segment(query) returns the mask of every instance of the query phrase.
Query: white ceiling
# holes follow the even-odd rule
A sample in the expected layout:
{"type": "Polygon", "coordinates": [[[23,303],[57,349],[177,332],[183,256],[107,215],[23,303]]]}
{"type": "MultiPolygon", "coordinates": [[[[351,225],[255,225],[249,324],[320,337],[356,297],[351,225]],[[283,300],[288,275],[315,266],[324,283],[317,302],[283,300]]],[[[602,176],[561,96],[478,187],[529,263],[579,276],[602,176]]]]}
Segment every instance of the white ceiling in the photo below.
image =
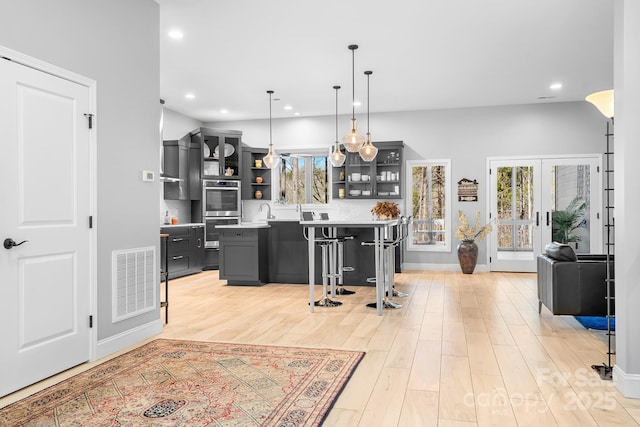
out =
{"type": "Polygon", "coordinates": [[[161,96],[166,102],[166,107],[202,121],[224,121],[268,118],[269,112],[268,89],[274,90],[273,117],[335,115],[335,84],[340,85],[339,114],[351,114],[351,44],[359,44],[355,54],[355,99],[363,102],[355,114],[366,113],[366,70],[373,70],[370,82],[370,112],[417,110],[583,100],[588,93],[613,87],[613,1],[605,0],[353,0],[156,0],[160,5],[161,96]],[[182,40],[173,40],[166,35],[175,28],[185,33],[182,40]],[[561,90],[550,90],[550,85],[557,82],[564,84],[561,90]],[[185,99],[185,93],[194,93],[195,99],[185,99]],[[293,109],[285,112],[284,105],[291,105],[293,109]]]}

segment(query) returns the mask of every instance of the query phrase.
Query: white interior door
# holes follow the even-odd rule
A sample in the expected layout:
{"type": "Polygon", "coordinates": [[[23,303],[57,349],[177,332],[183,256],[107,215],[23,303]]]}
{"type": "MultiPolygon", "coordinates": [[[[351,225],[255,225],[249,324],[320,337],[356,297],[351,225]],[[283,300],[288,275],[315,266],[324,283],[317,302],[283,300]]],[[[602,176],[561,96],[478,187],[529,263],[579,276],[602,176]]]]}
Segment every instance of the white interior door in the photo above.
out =
{"type": "Polygon", "coordinates": [[[4,395],[88,360],[91,348],[89,325],[90,303],[90,263],[91,251],[89,221],[90,209],[90,138],[85,113],[90,111],[88,87],[0,58],[0,136],[3,164],[0,170],[0,241],[11,239],[22,245],[6,248],[0,245],[0,299],[2,306],[0,314],[0,396],[4,395]]]}

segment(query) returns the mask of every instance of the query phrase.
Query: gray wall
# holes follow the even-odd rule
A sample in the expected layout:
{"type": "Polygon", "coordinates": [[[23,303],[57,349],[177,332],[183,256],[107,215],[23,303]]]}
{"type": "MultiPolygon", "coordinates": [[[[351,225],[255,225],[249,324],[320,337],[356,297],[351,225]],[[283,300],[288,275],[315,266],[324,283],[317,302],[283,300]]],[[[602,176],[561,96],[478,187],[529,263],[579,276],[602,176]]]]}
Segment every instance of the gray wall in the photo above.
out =
{"type": "MultiPolygon", "coordinates": [[[[479,201],[459,203],[455,197],[455,185],[452,189],[453,195],[452,213],[463,210],[470,218],[475,217],[475,211],[480,210],[484,214],[486,207],[486,157],[534,155],[589,154],[604,152],[604,133],[605,121],[593,106],[585,102],[567,102],[491,107],[371,114],[371,130],[374,141],[401,140],[405,143],[405,159],[441,159],[448,158],[452,160],[452,179],[454,183],[462,178],[477,179],[479,183],[479,201]]],[[[273,120],[273,139],[276,150],[284,151],[288,148],[328,147],[335,139],[335,116],[326,117],[279,119],[273,120]]],[[[242,130],[244,142],[251,146],[264,147],[268,145],[268,120],[252,121],[222,122],[209,123],[205,126],[242,130]]],[[[457,256],[455,252],[456,239],[453,235],[452,252],[408,252],[404,262],[424,264],[457,264],[457,256]]],[[[340,136],[346,133],[349,121],[347,116],[341,116],[339,120],[340,136]]],[[[485,245],[480,244],[479,265],[487,262],[485,245]]],[[[457,224],[457,215],[452,215],[453,224],[457,224]]],[[[364,125],[358,116],[360,128],[364,125]]]]}
{"type": "Polygon", "coordinates": [[[154,246],[159,249],[159,233],[157,221],[160,191],[157,179],[150,183],[141,181],[142,170],[158,171],[160,106],[159,99],[159,6],[152,0],[58,0],[54,1],[32,0],[0,0],[0,8],[3,17],[0,27],[0,45],[93,79],[97,82],[97,269],[98,303],[97,324],[99,341],[159,319],[159,310],[113,324],[111,320],[111,252],[115,250],[154,246]]]}

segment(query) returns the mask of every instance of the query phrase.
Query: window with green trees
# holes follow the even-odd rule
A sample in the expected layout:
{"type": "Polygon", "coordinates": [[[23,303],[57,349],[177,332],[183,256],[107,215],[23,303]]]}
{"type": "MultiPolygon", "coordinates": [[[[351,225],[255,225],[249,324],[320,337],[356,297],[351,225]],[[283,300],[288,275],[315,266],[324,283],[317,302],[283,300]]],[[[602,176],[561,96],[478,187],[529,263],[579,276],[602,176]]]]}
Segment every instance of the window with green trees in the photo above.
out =
{"type": "Polygon", "coordinates": [[[409,207],[412,220],[407,248],[409,250],[440,251],[448,251],[451,247],[451,227],[450,190],[451,186],[450,171],[450,160],[424,160],[407,162],[407,199],[411,203],[409,207]]]}
{"type": "Polygon", "coordinates": [[[328,203],[328,181],[327,166],[328,162],[326,156],[304,155],[297,155],[291,154],[282,158],[279,168],[279,203],[292,205],[301,204],[324,204],[328,203]]]}

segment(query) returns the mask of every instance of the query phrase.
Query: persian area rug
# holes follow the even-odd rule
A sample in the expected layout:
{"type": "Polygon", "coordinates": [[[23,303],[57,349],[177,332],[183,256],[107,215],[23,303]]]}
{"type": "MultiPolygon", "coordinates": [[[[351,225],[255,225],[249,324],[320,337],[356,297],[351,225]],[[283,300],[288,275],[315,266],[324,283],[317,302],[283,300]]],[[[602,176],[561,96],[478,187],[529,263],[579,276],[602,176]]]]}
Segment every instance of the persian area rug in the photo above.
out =
{"type": "Polygon", "coordinates": [[[0,410],[0,425],[5,426],[233,426],[316,426],[321,424],[363,356],[363,352],[158,339],[79,374],[0,410]]]}

